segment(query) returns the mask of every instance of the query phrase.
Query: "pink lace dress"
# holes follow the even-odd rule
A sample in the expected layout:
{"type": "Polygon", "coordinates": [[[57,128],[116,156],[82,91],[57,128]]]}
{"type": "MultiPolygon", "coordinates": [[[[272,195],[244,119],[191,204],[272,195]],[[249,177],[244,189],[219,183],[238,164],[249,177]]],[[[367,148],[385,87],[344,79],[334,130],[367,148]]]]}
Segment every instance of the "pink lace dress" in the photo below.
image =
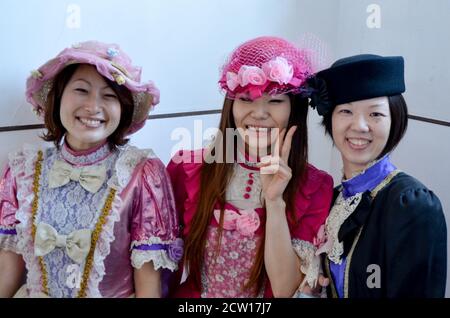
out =
{"type": "MultiPolygon", "coordinates": [[[[261,185],[258,168],[243,163],[235,163],[231,180],[226,194],[223,229],[219,250],[217,254],[217,246],[219,231],[220,211],[217,206],[213,213],[213,217],[207,231],[207,239],[201,276],[201,291],[196,288],[192,278],[193,274],[180,267],[178,272],[179,284],[172,293],[174,297],[272,297],[270,283],[267,278],[263,288],[256,294],[243,288],[249,279],[254,260],[264,234],[265,214],[262,203],[261,185]]],[[[320,264],[319,259],[315,255],[316,248],[313,243],[314,238],[321,225],[325,222],[330,206],[332,195],[332,178],[327,174],[309,165],[306,182],[300,185],[295,204],[297,217],[299,221],[296,225],[290,225],[290,230],[293,248],[302,261],[301,271],[305,274],[305,283],[313,284],[318,275],[320,264]]],[[[203,151],[187,152],[177,154],[177,160],[172,159],[168,166],[168,171],[173,182],[177,209],[181,212],[180,221],[183,226],[183,237],[187,236],[191,228],[191,223],[197,207],[203,151]]]]}
{"type": "Polygon", "coordinates": [[[27,275],[25,294],[31,297],[128,297],[134,293],[133,268],[139,268],[145,263],[151,261],[156,269],[161,269],[163,278],[171,271],[175,271],[182,252],[182,248],[173,193],[164,165],[150,150],[141,150],[128,145],[111,152],[106,144],[86,152],[73,152],[65,143],[60,150],[53,148],[42,150],[26,148],[9,156],[9,162],[0,183],[0,249],[12,251],[22,255],[26,263],[27,275]],[[81,184],[80,171],[85,168],[103,169],[107,173],[96,192],[86,190],[81,184]],[[77,262],[70,252],[70,241],[79,230],[89,233],[87,244],[87,255],[77,262]],[[66,183],[55,187],[50,185],[49,177],[57,161],[72,170],[66,183]],[[48,238],[48,232],[40,232],[42,224],[54,235],[56,242],[44,255],[37,254],[36,238],[48,238]]]}

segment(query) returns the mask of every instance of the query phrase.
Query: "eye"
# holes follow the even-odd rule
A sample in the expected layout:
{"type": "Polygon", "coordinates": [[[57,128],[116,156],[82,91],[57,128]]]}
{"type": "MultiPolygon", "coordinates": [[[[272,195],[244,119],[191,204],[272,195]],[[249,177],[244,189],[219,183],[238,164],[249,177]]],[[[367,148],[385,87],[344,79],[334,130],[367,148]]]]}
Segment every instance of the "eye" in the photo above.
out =
{"type": "Polygon", "coordinates": [[[372,117],[387,117],[382,113],[378,112],[374,112],[369,115],[372,117]]]}
{"type": "Polygon", "coordinates": [[[249,98],[247,97],[239,97],[239,100],[243,102],[248,102],[246,103],[251,102],[253,101],[249,98]]]}
{"type": "Polygon", "coordinates": [[[338,111],[338,113],[343,114],[352,114],[351,110],[347,109],[342,109],[338,111]]]}
{"type": "Polygon", "coordinates": [[[280,104],[284,102],[284,100],[282,99],[271,99],[269,102],[269,103],[274,104],[280,104]]]}
{"type": "Polygon", "coordinates": [[[109,93],[104,95],[106,97],[104,98],[112,99],[116,99],[118,98],[116,94],[109,93]]]}
{"type": "Polygon", "coordinates": [[[80,87],[74,89],[75,91],[83,94],[87,94],[88,92],[88,90],[80,87]]]}

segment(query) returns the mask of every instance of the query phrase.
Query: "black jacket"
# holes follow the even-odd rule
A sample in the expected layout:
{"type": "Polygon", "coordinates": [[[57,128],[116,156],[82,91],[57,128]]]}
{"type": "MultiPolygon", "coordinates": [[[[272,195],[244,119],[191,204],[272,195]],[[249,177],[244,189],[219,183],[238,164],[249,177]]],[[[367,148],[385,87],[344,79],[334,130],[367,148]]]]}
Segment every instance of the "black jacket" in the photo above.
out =
{"type": "MultiPolygon", "coordinates": [[[[447,237],[446,224],[442,208],[439,200],[434,194],[415,178],[401,172],[392,179],[390,183],[380,190],[373,200],[369,192],[364,193],[358,207],[343,223],[338,233],[339,240],[344,242],[344,254],[347,258],[348,283],[344,284],[344,291],[347,285],[348,298],[413,297],[444,297],[446,283],[447,261],[447,237]]],[[[336,297],[333,280],[327,290],[328,297],[336,297]]],[[[329,264],[327,258],[324,263],[326,273],[330,275],[329,264]]],[[[333,203],[340,192],[335,189],[333,203]]]]}

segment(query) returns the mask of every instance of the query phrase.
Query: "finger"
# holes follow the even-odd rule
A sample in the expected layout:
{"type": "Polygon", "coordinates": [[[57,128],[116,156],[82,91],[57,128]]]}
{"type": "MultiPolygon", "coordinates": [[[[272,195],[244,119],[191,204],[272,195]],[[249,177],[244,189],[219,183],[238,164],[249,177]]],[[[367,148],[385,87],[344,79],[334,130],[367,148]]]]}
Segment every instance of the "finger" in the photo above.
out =
{"type": "Polygon", "coordinates": [[[260,173],[263,174],[277,174],[279,172],[280,166],[277,164],[270,164],[270,165],[262,167],[261,166],[260,173]]]}
{"type": "Polygon", "coordinates": [[[277,175],[281,177],[282,179],[289,180],[292,176],[292,174],[291,169],[286,169],[285,167],[279,166],[278,168],[277,175]]]}
{"type": "Polygon", "coordinates": [[[286,128],[284,128],[280,131],[279,129],[276,130],[280,132],[275,140],[274,148],[273,151],[273,155],[280,156],[281,154],[281,149],[282,141],[286,132],[286,128]]]}
{"type": "Polygon", "coordinates": [[[281,158],[286,162],[288,162],[289,154],[290,152],[293,135],[295,132],[297,128],[297,126],[292,126],[286,134],[286,136],[283,142],[281,152],[281,158]]]}

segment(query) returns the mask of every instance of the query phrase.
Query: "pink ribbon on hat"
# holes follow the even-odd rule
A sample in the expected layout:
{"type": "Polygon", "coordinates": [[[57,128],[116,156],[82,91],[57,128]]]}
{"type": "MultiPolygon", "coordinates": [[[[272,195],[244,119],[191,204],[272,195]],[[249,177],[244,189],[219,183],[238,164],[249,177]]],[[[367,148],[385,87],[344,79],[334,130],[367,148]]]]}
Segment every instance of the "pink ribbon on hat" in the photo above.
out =
{"type": "MultiPolygon", "coordinates": [[[[241,235],[246,236],[252,236],[260,226],[260,220],[259,216],[256,211],[252,209],[246,210],[239,210],[239,213],[233,210],[225,209],[224,214],[223,229],[228,230],[237,230],[241,235]]],[[[219,225],[220,223],[220,210],[215,208],[214,215],[216,220],[219,225]]]]}

